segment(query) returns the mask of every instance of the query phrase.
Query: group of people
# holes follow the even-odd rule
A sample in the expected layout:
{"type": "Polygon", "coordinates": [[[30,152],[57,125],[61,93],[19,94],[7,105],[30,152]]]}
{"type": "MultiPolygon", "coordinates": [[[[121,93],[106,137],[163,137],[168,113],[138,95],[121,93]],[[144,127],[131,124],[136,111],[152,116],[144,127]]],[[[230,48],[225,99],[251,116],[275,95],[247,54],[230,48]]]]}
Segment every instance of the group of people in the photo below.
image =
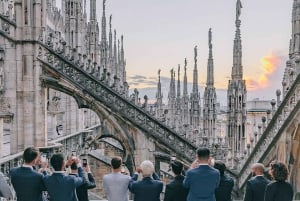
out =
{"type": "Polygon", "coordinates": [[[270,165],[269,173],[273,181],[271,181],[265,177],[265,168],[263,164],[257,163],[253,164],[251,169],[253,177],[247,181],[246,188],[246,192],[244,197],[244,201],[292,201],[293,197],[293,189],[290,183],[287,182],[288,177],[289,173],[287,166],[283,163],[278,161],[273,161],[270,165]]]}
{"type": "Polygon", "coordinates": [[[55,154],[50,158],[50,163],[54,171],[50,171],[47,166],[48,162],[46,161],[41,161],[41,155],[38,149],[32,147],[24,149],[23,158],[24,164],[20,167],[13,168],[10,172],[11,182],[16,193],[17,201],[45,201],[49,200],[54,201],[88,201],[88,195],[87,190],[96,187],[94,179],[88,164],[83,167],[79,158],[75,156],[69,157],[67,161],[65,161],[65,157],[60,153],[55,154]],[[69,170],[69,175],[64,171],[67,169],[69,170]],[[88,175],[86,179],[85,173],[88,175]],[[38,169],[36,168],[42,166],[38,169]]]}
{"type": "MultiPolygon", "coordinates": [[[[175,177],[170,183],[166,185],[163,201],[232,201],[232,192],[234,185],[234,181],[229,175],[225,174],[226,168],[225,164],[221,161],[211,161],[209,148],[199,148],[197,151],[197,158],[191,165],[188,171],[184,174],[182,162],[176,161],[171,161],[171,167],[175,177]]],[[[134,201],[160,201],[160,195],[163,190],[163,184],[159,179],[158,175],[154,171],[153,163],[147,160],[142,162],[140,166],[132,177],[121,174],[121,169],[122,159],[118,157],[112,159],[111,164],[114,172],[103,177],[103,186],[109,201],[128,201],[128,190],[134,194],[134,201]],[[142,177],[142,180],[138,180],[139,173],[142,177]]],[[[268,180],[264,177],[265,171],[264,165],[260,163],[253,164],[252,169],[252,177],[247,183],[246,188],[246,192],[244,196],[244,201],[292,201],[293,197],[293,190],[291,185],[287,181],[289,173],[286,164],[274,160],[270,165],[269,173],[273,181],[268,180]]]]}
{"type": "MultiPolygon", "coordinates": [[[[168,184],[166,186],[164,201],[215,201],[216,197],[225,197],[229,200],[231,197],[231,191],[233,187],[233,180],[224,174],[225,168],[225,164],[219,161],[215,162],[216,168],[220,169],[219,171],[210,165],[210,151],[206,148],[199,148],[197,151],[197,159],[192,164],[189,171],[187,171],[185,177],[183,174],[183,164],[178,161],[172,161],[171,166],[173,172],[175,176],[173,180],[168,184]],[[225,185],[224,186],[220,185],[220,181],[224,181],[225,185]],[[228,192],[226,191],[228,187],[228,192]]],[[[111,160],[111,165],[113,169],[112,173],[108,174],[103,177],[103,188],[107,195],[108,201],[128,201],[128,190],[134,194],[134,201],[161,201],[160,196],[163,190],[163,182],[159,180],[159,176],[155,172],[153,163],[148,160],[143,161],[136,170],[132,177],[121,173],[121,168],[122,160],[120,157],[116,157],[111,160]],[[141,175],[142,179],[138,180],[139,175],[141,175]]]]}
{"type": "MultiPolygon", "coordinates": [[[[53,171],[50,171],[47,166],[49,163],[41,161],[41,155],[35,147],[30,147],[24,150],[23,157],[24,164],[20,167],[14,168],[10,171],[11,182],[14,188],[16,195],[18,201],[88,201],[88,189],[95,188],[95,181],[87,163],[82,164],[79,158],[75,156],[69,157],[65,162],[65,157],[60,153],[52,155],[50,161],[53,171]],[[67,174],[65,170],[69,170],[67,174]]],[[[211,161],[209,148],[199,148],[197,151],[197,158],[185,173],[183,163],[175,160],[171,162],[171,168],[175,177],[170,183],[166,185],[163,201],[232,201],[231,196],[234,184],[233,178],[225,174],[226,167],[224,163],[220,161],[211,161]]],[[[128,189],[134,196],[134,201],[160,201],[163,188],[163,183],[155,172],[153,163],[148,160],[143,161],[131,177],[126,173],[124,173],[121,157],[113,157],[111,161],[112,172],[103,176],[103,189],[107,196],[108,201],[128,201],[128,189]]],[[[264,177],[265,169],[264,165],[260,163],[253,164],[252,169],[253,177],[247,181],[244,201],[292,201],[293,195],[293,190],[291,185],[286,181],[289,174],[287,166],[283,162],[273,161],[270,165],[270,172],[273,182],[264,177]]],[[[12,194],[8,186],[2,185],[0,191],[0,196],[8,198],[12,198],[12,194]]],[[[2,175],[0,175],[0,185],[2,182],[2,175]]]]}

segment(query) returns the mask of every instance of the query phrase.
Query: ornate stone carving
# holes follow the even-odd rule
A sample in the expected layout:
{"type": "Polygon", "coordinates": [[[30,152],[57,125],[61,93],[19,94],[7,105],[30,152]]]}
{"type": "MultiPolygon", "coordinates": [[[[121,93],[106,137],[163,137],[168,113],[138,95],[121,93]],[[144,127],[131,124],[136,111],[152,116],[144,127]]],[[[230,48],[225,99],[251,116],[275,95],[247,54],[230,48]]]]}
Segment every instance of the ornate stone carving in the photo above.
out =
{"type": "Polygon", "coordinates": [[[95,73],[90,74],[92,68],[90,58],[88,61],[88,69],[84,72],[80,67],[73,64],[56,55],[55,51],[44,49],[45,53],[45,57],[38,57],[44,65],[43,66],[54,70],[58,72],[61,76],[69,81],[74,83],[74,85],[79,85],[87,91],[91,95],[103,104],[107,105],[110,109],[117,112],[122,116],[143,130],[147,131],[148,134],[153,137],[159,142],[163,144],[173,151],[179,156],[183,157],[188,161],[192,161],[191,155],[193,155],[195,150],[196,150],[196,146],[190,142],[186,140],[170,129],[155,119],[143,110],[136,106],[132,104],[117,93],[110,89],[106,85],[101,82],[95,77],[95,73]],[[61,65],[55,65],[53,61],[58,60],[61,62],[61,65]],[[180,145],[181,149],[176,149],[180,145]]]}

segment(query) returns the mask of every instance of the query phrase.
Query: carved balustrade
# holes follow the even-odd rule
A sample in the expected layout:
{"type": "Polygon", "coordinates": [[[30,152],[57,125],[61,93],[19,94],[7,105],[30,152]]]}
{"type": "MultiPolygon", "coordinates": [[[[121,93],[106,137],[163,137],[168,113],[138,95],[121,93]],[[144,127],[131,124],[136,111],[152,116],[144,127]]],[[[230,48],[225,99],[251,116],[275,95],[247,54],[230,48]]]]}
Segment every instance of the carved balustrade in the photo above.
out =
{"type": "Polygon", "coordinates": [[[251,152],[245,162],[245,163],[241,164],[241,169],[238,175],[238,187],[241,188],[244,186],[247,180],[250,176],[251,170],[251,164],[258,162],[262,162],[266,156],[270,153],[270,151],[279,139],[284,132],[288,125],[294,117],[299,110],[300,106],[300,74],[299,74],[292,85],[282,101],[278,108],[274,113],[272,119],[270,119],[268,124],[264,130],[261,136],[256,145],[251,152]]]}
{"type": "MultiPolygon", "coordinates": [[[[46,151],[48,155],[47,157],[50,158],[50,157],[53,153],[58,151],[63,153],[63,154],[67,155],[72,153],[72,151],[76,151],[77,155],[86,154],[85,140],[88,134],[89,135],[96,135],[95,130],[101,125],[96,125],[92,127],[91,127],[86,130],[81,131],[73,134],[67,135],[57,139],[48,142],[49,146],[40,148],[41,152],[46,151]]],[[[22,156],[23,152],[18,153],[1,158],[0,159],[0,163],[1,171],[4,175],[8,175],[9,172],[11,168],[20,166],[23,162],[22,156]]]]}
{"type": "Polygon", "coordinates": [[[77,88],[83,91],[116,113],[129,121],[139,128],[143,130],[158,141],[163,144],[178,155],[191,162],[195,152],[196,146],[167,127],[140,108],[133,104],[102,82],[92,73],[87,73],[80,65],[76,65],[76,62],[68,60],[63,54],[59,54],[53,49],[51,42],[44,44],[39,42],[38,60],[43,64],[43,68],[47,71],[53,71],[63,79],[65,79],[77,88]]]}

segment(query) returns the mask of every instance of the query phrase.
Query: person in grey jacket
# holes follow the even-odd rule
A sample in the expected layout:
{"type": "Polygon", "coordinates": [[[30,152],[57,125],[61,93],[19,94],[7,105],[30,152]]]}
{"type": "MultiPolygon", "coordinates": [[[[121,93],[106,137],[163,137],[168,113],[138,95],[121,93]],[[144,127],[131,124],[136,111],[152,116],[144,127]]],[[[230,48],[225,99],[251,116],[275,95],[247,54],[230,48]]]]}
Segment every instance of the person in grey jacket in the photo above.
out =
{"type": "Polygon", "coordinates": [[[131,178],[130,176],[122,174],[121,172],[122,166],[122,158],[120,157],[115,157],[111,159],[112,173],[104,175],[103,180],[103,188],[106,193],[108,201],[128,201],[128,188],[129,182],[131,178]]]}

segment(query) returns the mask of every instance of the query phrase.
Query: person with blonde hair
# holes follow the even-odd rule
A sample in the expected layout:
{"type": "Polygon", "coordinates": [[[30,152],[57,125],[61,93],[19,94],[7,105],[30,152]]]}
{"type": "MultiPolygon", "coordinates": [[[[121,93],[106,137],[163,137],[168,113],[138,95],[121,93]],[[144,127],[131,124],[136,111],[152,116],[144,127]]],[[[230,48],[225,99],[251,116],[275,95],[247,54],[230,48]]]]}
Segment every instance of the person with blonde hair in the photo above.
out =
{"type": "Polygon", "coordinates": [[[134,195],[134,201],[160,201],[160,192],[161,194],[163,188],[163,184],[159,179],[158,175],[154,172],[154,166],[152,162],[148,160],[144,160],[141,164],[139,168],[137,168],[137,173],[134,174],[130,181],[129,185],[129,189],[134,195]],[[138,173],[142,174],[143,178],[141,181],[137,181],[138,177],[138,173]]]}

